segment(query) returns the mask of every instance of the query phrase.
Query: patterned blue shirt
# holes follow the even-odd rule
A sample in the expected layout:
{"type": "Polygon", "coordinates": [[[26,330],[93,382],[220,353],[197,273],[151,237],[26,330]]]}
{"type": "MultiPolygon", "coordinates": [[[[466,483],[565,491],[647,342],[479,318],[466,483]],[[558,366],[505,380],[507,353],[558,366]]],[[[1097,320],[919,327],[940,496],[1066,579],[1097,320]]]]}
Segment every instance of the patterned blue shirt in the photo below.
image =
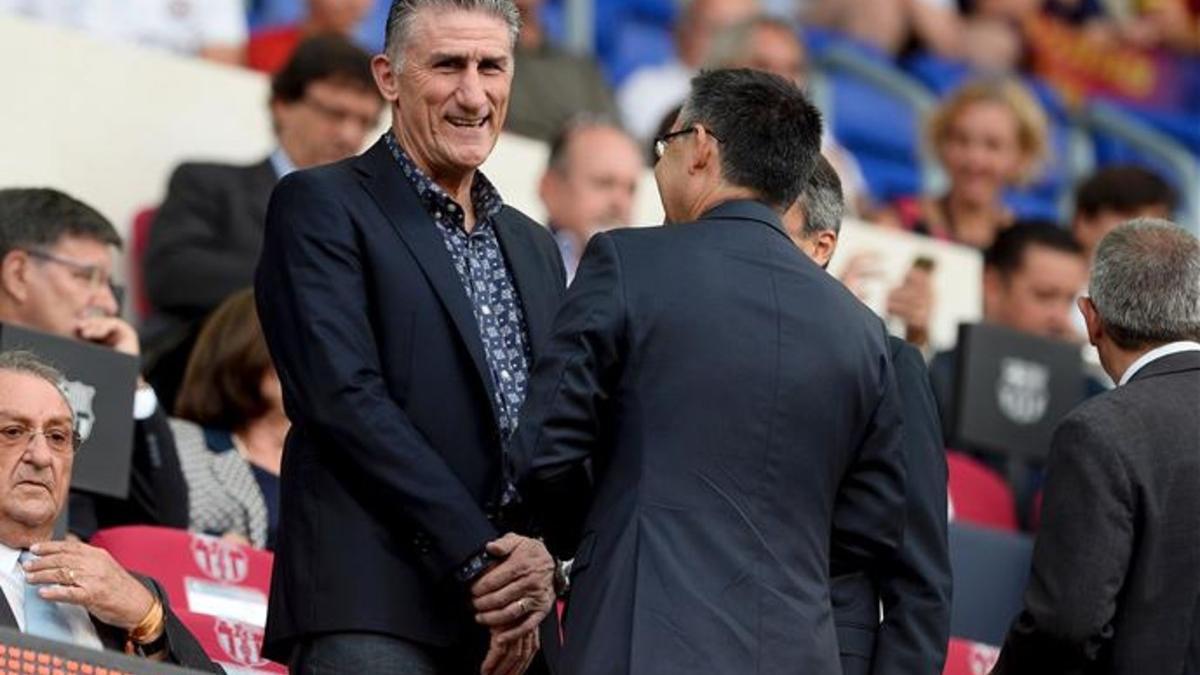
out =
{"type": "Polygon", "coordinates": [[[496,235],[494,220],[503,207],[499,193],[482,173],[476,172],[471,189],[471,198],[476,218],[475,226],[469,234],[465,229],[463,210],[447,192],[421,171],[396,142],[390,130],[385,136],[386,143],[441,233],[455,269],[473,308],[492,381],[502,440],[507,441],[516,427],[519,412],[525,396],[531,355],[529,349],[525,317],[496,235]]]}

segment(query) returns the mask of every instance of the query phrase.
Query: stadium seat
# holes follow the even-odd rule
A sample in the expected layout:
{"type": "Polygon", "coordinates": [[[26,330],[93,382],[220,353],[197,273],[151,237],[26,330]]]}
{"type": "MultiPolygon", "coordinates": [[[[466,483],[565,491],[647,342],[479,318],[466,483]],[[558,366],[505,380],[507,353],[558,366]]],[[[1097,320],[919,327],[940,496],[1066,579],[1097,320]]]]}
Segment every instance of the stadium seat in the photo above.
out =
{"type": "Polygon", "coordinates": [[[1001,644],[1010,626],[1022,607],[1022,596],[1028,579],[1033,545],[1032,537],[971,526],[956,522],[950,524],[948,537],[953,578],[951,621],[951,635],[988,644],[1001,644]]]}
{"type": "Polygon", "coordinates": [[[264,625],[273,556],[270,552],[228,542],[218,538],[175,529],[146,526],[127,526],[103,530],[95,534],[90,543],[106,550],[125,568],[153,577],[164,587],[174,610],[235,620],[260,626],[264,625]]]}
{"type": "Polygon", "coordinates": [[[128,268],[129,292],[126,297],[131,298],[135,315],[139,322],[148,317],[151,313],[153,308],[148,297],[143,276],[143,262],[149,241],[150,231],[158,208],[147,208],[138,212],[133,219],[130,234],[128,268]]]}
{"type": "Polygon", "coordinates": [[[262,658],[263,628],[252,624],[201,614],[177,611],[179,618],[198,640],[208,656],[224,668],[227,673],[287,673],[286,667],[262,658]]]}
{"type": "Polygon", "coordinates": [[[946,660],[943,675],[987,675],[995,664],[999,655],[999,648],[990,645],[952,637],[949,642],[946,660]]]}
{"type": "Polygon", "coordinates": [[[967,523],[1009,531],[1018,530],[1015,501],[1012,491],[1002,477],[980,462],[959,452],[947,451],[947,461],[949,474],[948,485],[949,495],[956,519],[967,523]]]}

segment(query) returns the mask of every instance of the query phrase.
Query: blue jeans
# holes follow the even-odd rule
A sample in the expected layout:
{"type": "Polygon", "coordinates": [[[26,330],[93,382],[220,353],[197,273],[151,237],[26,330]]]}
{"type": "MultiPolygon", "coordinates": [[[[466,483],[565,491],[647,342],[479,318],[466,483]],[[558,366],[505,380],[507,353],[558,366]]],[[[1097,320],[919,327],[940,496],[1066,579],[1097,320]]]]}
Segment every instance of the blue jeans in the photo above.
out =
{"type": "Polygon", "coordinates": [[[458,675],[463,670],[449,663],[445,651],[397,637],[373,633],[333,633],[314,637],[298,643],[293,649],[289,670],[293,675],[365,675],[386,674],[409,675],[458,675]]]}

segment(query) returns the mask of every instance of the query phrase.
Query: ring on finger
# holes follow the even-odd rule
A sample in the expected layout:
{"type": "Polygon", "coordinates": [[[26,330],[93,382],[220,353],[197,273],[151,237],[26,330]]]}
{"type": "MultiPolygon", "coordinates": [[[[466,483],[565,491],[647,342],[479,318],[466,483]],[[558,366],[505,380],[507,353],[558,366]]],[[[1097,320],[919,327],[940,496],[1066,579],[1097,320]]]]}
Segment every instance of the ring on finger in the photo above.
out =
{"type": "Polygon", "coordinates": [[[528,608],[526,598],[519,598],[518,603],[522,615],[530,613],[528,608]]]}
{"type": "Polygon", "coordinates": [[[67,579],[67,583],[72,586],[78,585],[76,579],[75,572],[72,568],[64,567],[63,570],[67,579]]]}

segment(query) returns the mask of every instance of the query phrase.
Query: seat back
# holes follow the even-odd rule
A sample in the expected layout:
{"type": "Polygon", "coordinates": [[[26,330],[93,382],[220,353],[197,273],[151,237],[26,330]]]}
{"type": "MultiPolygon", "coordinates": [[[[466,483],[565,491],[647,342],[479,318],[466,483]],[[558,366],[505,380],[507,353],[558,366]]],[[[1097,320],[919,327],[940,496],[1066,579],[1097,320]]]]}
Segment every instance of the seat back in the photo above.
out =
{"type": "Polygon", "coordinates": [[[263,627],[234,620],[187,612],[176,612],[181,621],[197,639],[207,655],[230,673],[286,673],[287,669],[281,665],[266,659],[261,655],[264,634],[263,627]]]}
{"type": "Polygon", "coordinates": [[[951,635],[988,644],[1002,644],[1011,624],[1022,608],[1022,599],[1029,575],[1033,544],[1032,537],[953,522],[949,528],[949,545],[953,579],[953,591],[951,615],[951,635]]]}
{"type": "Polygon", "coordinates": [[[956,451],[947,451],[949,495],[956,520],[972,524],[1013,532],[1018,529],[1015,500],[1011,489],[1002,477],[991,469],[975,459],[956,451]]]}
{"type": "Polygon", "coordinates": [[[148,526],[128,526],[104,530],[93,536],[91,543],[106,550],[125,568],[154,578],[163,586],[175,611],[236,620],[258,626],[264,626],[273,557],[270,552],[236,544],[217,538],[174,529],[148,526]]]}
{"type": "Polygon", "coordinates": [[[952,637],[949,642],[946,660],[943,675],[988,675],[999,657],[999,648],[986,644],[952,637]]]}

